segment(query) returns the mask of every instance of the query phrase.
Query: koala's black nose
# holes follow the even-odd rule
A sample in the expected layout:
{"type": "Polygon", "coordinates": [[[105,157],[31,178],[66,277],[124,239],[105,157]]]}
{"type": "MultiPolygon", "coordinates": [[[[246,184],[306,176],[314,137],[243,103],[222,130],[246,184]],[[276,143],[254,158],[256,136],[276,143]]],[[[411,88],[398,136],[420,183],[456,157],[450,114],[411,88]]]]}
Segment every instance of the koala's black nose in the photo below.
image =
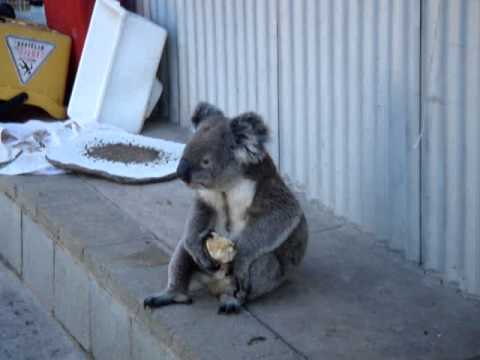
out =
{"type": "Polygon", "coordinates": [[[183,181],[188,184],[191,180],[191,166],[188,160],[182,158],[179,163],[178,167],[177,168],[177,176],[183,181]]]}

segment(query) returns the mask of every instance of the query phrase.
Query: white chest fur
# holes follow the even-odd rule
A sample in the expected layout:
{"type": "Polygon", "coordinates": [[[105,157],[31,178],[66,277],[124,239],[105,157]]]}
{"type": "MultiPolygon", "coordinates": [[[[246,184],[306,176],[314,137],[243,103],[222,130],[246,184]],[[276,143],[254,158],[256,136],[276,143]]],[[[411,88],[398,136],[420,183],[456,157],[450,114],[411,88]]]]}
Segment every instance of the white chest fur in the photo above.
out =
{"type": "Polygon", "coordinates": [[[202,189],[198,191],[199,196],[208,204],[214,208],[217,214],[215,227],[215,231],[221,235],[227,237],[234,237],[240,233],[246,225],[247,219],[246,212],[251,205],[255,195],[256,189],[256,183],[247,179],[243,179],[234,185],[231,189],[224,193],[215,191],[202,189]]]}

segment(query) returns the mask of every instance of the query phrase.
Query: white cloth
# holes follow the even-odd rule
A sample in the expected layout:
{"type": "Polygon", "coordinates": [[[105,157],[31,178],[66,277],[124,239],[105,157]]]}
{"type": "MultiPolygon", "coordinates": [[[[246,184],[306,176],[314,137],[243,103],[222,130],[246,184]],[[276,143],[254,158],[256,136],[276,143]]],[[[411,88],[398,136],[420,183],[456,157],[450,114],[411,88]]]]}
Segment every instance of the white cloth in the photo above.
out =
{"type": "Polygon", "coordinates": [[[50,175],[62,174],[64,171],[53,166],[46,160],[45,156],[49,148],[59,146],[73,140],[82,132],[103,129],[114,129],[123,133],[123,130],[114,128],[108,125],[93,123],[85,125],[81,128],[76,122],[71,120],[64,122],[48,122],[36,120],[30,120],[25,123],[0,123],[0,175],[16,175],[27,174],[50,175]]]}

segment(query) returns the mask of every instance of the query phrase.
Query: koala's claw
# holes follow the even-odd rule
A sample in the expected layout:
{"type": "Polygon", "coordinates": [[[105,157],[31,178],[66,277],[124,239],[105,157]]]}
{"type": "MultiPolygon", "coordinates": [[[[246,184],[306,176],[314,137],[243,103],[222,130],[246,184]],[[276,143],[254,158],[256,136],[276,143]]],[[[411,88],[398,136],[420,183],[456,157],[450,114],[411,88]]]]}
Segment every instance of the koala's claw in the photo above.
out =
{"type": "Polygon", "coordinates": [[[220,264],[212,260],[209,255],[205,252],[203,256],[198,258],[198,262],[200,267],[206,271],[212,273],[220,269],[220,264]]]}
{"type": "Polygon", "coordinates": [[[188,305],[193,303],[193,299],[187,295],[181,294],[176,294],[165,293],[158,295],[153,295],[146,298],[143,303],[144,309],[153,309],[173,304],[184,304],[188,305]]]}
{"type": "Polygon", "coordinates": [[[225,315],[233,314],[237,314],[240,312],[241,308],[242,307],[238,304],[226,303],[228,304],[221,304],[219,308],[218,309],[218,314],[227,314],[225,315]]]}
{"type": "Polygon", "coordinates": [[[203,242],[214,236],[214,232],[215,232],[211,227],[210,229],[203,231],[200,235],[201,239],[203,242]]]}
{"type": "Polygon", "coordinates": [[[238,314],[241,310],[241,302],[237,299],[228,295],[223,295],[219,298],[221,303],[218,309],[218,314],[238,314]]]}
{"type": "Polygon", "coordinates": [[[205,269],[210,272],[215,272],[220,269],[220,265],[221,266],[219,263],[211,262],[207,268],[205,269]]]}

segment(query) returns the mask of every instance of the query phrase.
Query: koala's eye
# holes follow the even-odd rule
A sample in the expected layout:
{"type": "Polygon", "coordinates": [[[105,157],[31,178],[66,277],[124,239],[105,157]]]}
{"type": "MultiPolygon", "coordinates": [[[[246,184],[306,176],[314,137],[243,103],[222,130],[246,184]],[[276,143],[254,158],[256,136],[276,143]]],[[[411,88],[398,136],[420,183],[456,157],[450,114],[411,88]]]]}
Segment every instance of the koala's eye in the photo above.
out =
{"type": "Polygon", "coordinates": [[[202,161],[202,166],[206,167],[210,165],[211,162],[209,158],[204,158],[202,161]]]}

